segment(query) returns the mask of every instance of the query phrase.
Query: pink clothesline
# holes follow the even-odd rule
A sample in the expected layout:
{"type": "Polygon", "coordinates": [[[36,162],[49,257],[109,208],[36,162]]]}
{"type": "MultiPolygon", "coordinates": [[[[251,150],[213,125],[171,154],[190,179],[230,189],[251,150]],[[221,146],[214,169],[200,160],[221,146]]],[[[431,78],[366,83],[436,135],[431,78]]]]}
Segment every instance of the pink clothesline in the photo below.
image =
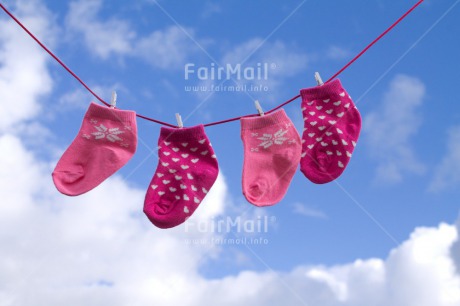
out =
{"type": "MultiPolygon", "coordinates": [[[[107,106],[111,105],[105,101],[100,97],[77,75],[61,60],[48,48],[29,30],[0,2],[0,7],[33,39],[69,73],[82,85],[99,101],[107,106]]],[[[383,32],[337,72],[324,83],[327,83],[334,79],[351,65],[369,49],[389,32],[425,0],[420,0],[415,4],[389,27],[383,32]]],[[[249,115],[241,116],[204,124],[204,126],[211,126],[239,120],[244,117],[249,117],[256,116],[259,114],[253,114],[249,115]]],[[[136,114],[137,117],[169,127],[176,127],[178,126],[139,114],[136,114]]],[[[272,109],[266,112],[268,114],[292,102],[301,96],[297,95],[272,109]]]]}

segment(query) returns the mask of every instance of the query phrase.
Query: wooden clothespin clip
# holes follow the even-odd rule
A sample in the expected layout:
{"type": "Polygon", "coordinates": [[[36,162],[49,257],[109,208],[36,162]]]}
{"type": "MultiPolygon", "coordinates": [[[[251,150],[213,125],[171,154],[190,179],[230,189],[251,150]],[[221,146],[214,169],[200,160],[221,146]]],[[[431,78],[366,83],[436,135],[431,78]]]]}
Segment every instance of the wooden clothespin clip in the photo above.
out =
{"type": "Polygon", "coordinates": [[[110,105],[110,108],[115,108],[116,106],[117,95],[116,91],[113,91],[112,93],[110,105]]]}
{"type": "Polygon", "coordinates": [[[315,72],[315,79],[317,83],[318,86],[320,86],[324,84],[319,73],[320,72],[315,72]]]}
{"type": "Polygon", "coordinates": [[[177,123],[179,128],[183,128],[183,124],[181,116],[179,113],[177,113],[175,114],[177,123]]]}
{"type": "Polygon", "coordinates": [[[255,100],[254,102],[256,109],[257,109],[260,116],[264,116],[264,113],[260,104],[258,100],[255,100]]]}

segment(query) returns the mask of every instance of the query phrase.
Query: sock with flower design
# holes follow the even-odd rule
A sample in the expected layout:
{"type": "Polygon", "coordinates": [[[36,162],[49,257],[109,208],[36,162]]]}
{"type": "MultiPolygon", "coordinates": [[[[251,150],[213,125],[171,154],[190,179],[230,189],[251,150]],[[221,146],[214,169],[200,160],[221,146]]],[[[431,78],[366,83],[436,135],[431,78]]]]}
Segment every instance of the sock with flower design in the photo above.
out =
{"type": "Polygon", "coordinates": [[[146,194],[144,205],[144,212],[152,223],[159,228],[169,228],[174,227],[182,223],[193,214],[212,186],[217,178],[218,172],[218,163],[211,145],[205,133],[203,124],[194,127],[184,128],[161,128],[158,144],[159,148],[159,162],[146,194]]]}
{"type": "Polygon", "coordinates": [[[97,186],[117,171],[129,161],[136,151],[137,143],[137,135],[136,114],[132,111],[113,109],[93,103],[91,103],[84,117],[80,131],[72,143],[62,156],[56,166],[52,174],[54,184],[61,193],[71,196],[76,196],[89,191],[97,186]]]}
{"type": "Polygon", "coordinates": [[[243,189],[243,193],[248,201],[257,206],[266,206],[273,205],[280,201],[285,195],[299,163],[301,152],[300,137],[292,122],[287,116],[284,110],[281,109],[272,113],[256,117],[241,118],[241,136],[244,146],[244,154],[243,177],[242,181],[243,189]]]}

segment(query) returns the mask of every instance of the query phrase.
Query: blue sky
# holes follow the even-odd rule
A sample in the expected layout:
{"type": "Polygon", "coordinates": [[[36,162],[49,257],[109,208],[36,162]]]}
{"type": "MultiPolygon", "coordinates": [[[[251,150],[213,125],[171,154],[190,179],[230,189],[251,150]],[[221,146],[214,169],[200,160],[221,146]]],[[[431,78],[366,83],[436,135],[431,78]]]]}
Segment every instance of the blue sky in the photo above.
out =
{"type": "MultiPolygon", "coordinates": [[[[234,233],[186,232],[184,225],[168,231],[156,229],[142,213],[143,197],[158,162],[155,151],[160,125],[138,119],[139,145],[134,158],[113,177],[87,195],[76,198],[64,197],[53,188],[50,174],[59,157],[75,137],[85,111],[93,97],[34,43],[4,13],[0,17],[0,105],[1,188],[6,200],[0,206],[4,218],[0,231],[3,274],[13,278],[12,285],[0,285],[0,298],[8,305],[26,305],[29,297],[50,304],[78,296],[75,303],[124,305],[123,300],[135,305],[178,305],[174,296],[191,295],[184,305],[197,305],[207,301],[240,302],[264,305],[263,293],[279,287],[270,299],[298,305],[460,305],[459,247],[456,243],[460,178],[460,113],[457,90],[460,79],[459,7],[456,1],[427,1],[338,77],[357,105],[363,119],[363,130],[351,162],[340,179],[325,185],[314,185],[298,170],[284,199],[272,208],[255,208],[244,199],[241,190],[243,155],[239,121],[205,128],[217,155],[222,175],[193,220],[214,220],[230,217],[251,220],[266,216],[271,220],[268,233],[236,235],[266,238],[267,245],[187,245],[186,239],[235,238],[234,233]],[[376,295],[356,297],[361,281],[376,295]],[[411,297],[422,288],[428,288],[424,297],[411,297]],[[397,279],[405,279],[410,285],[403,288],[397,279]],[[18,232],[18,246],[10,236],[18,232]],[[243,292],[253,285],[254,295],[243,292]],[[43,284],[32,290],[28,288],[36,282],[43,284]],[[430,280],[441,284],[433,290],[430,280]],[[214,296],[212,290],[226,293],[214,296]],[[394,272],[401,266],[401,275],[394,272]]],[[[118,107],[175,124],[174,112],[181,113],[186,127],[256,112],[252,101],[257,98],[267,110],[298,94],[300,89],[315,86],[314,71],[319,71],[325,81],[416,2],[412,1],[290,1],[276,2],[147,1],[33,1],[4,1],[17,16],[96,92],[108,102],[112,89],[118,92],[118,107]],[[268,63],[268,80],[241,82],[247,85],[263,85],[267,90],[260,92],[189,92],[186,86],[215,86],[219,81],[183,77],[186,63],[199,67],[242,63],[244,68],[268,63]]],[[[284,108],[301,133],[300,99],[284,108]]],[[[231,79],[222,85],[235,85],[231,79]]]]}

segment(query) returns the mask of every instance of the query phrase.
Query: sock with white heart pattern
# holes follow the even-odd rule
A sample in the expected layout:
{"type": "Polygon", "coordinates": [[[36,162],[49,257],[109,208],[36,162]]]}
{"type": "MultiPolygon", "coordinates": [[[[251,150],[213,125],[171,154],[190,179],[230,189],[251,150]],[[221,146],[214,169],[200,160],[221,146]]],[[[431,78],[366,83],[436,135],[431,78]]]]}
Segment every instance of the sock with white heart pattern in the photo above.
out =
{"type": "Polygon", "coordinates": [[[159,163],[149,186],[144,203],[144,212],[152,223],[160,228],[171,228],[182,223],[193,214],[212,186],[217,178],[218,172],[218,163],[211,145],[205,133],[203,125],[199,125],[191,128],[161,128],[158,144],[159,163]]]}
{"type": "Polygon", "coordinates": [[[336,179],[342,174],[349,162],[359,136],[361,128],[361,117],[351,98],[343,88],[339,78],[320,86],[301,90],[302,103],[301,104],[304,121],[304,128],[302,138],[302,152],[300,164],[302,173],[312,182],[319,184],[327,183],[336,179]]]}

